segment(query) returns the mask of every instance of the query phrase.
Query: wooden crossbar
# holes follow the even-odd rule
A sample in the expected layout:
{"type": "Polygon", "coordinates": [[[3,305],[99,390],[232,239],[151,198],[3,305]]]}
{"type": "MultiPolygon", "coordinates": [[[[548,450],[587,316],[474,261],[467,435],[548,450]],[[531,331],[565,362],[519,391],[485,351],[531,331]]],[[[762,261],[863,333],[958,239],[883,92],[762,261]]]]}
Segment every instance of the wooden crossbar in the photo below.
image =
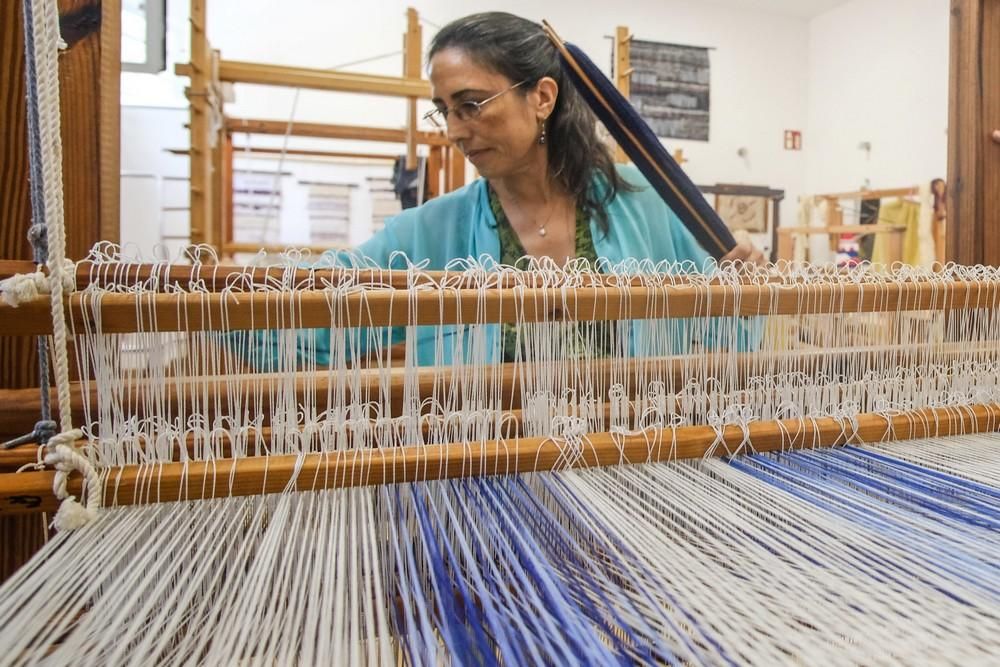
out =
{"type": "MultiPolygon", "coordinates": [[[[1000,354],[1000,340],[994,342],[863,346],[846,349],[793,349],[778,354],[749,352],[736,354],[707,352],[699,357],[681,356],[618,360],[596,359],[587,364],[587,376],[578,375],[580,366],[574,362],[546,364],[546,371],[563,378],[560,388],[608,387],[617,382],[632,397],[645,388],[636,386],[637,378],[658,379],[669,386],[681,387],[695,368],[701,377],[731,377],[737,384],[765,363],[809,374],[849,359],[860,367],[919,364],[931,354],[935,362],[971,357],[990,358],[1000,354]]],[[[207,418],[234,410],[234,398],[261,411],[269,424],[273,397],[286,402],[292,394],[296,405],[310,405],[318,414],[336,407],[337,369],[298,373],[290,383],[288,373],[244,373],[166,378],[158,391],[158,406],[173,413],[203,411],[207,418]],[[204,395],[215,397],[207,405],[204,395]]],[[[412,369],[408,384],[403,366],[384,369],[364,368],[350,371],[353,379],[344,386],[356,385],[361,402],[378,395],[381,407],[392,417],[402,415],[405,399],[421,402],[433,396],[445,403],[455,400],[474,383],[478,392],[495,398],[498,408],[513,411],[523,406],[524,380],[536,371],[530,362],[477,366],[474,370],[460,364],[444,368],[424,367],[412,369]]],[[[0,434],[18,435],[31,431],[40,413],[40,394],[37,388],[0,390],[0,434]]],[[[84,402],[97,407],[99,394],[96,385],[73,383],[70,393],[74,424],[84,419],[84,402]]],[[[123,382],[122,391],[132,398],[128,408],[136,417],[146,417],[143,380],[123,382]]],[[[29,447],[19,452],[0,452],[0,471],[34,461],[34,450],[29,447]]],[[[54,387],[50,392],[52,404],[56,404],[54,387]]]]}
{"type": "MultiPolygon", "coordinates": [[[[543,438],[343,451],[317,454],[258,457],[115,468],[106,471],[104,505],[108,506],[247,495],[399,483],[470,476],[499,475],[568,468],[577,468],[720,456],[736,453],[783,451],[791,448],[822,447],[994,431],[1000,423],[1000,405],[990,404],[953,408],[930,408],[888,416],[873,414],[859,415],[852,426],[833,418],[755,422],[745,428],[729,425],[720,432],[706,425],[654,430],[632,435],[588,434],[577,451],[560,440],[543,438]]],[[[56,510],[58,504],[52,492],[53,471],[0,475],[0,516],[56,510]]],[[[81,495],[81,479],[72,476],[68,487],[71,494],[81,495]]]]}
{"type": "MultiPolygon", "coordinates": [[[[187,264],[97,263],[85,260],[77,263],[75,271],[77,290],[91,286],[110,287],[142,285],[147,289],[161,290],[167,285],[185,288],[196,282],[200,290],[219,291],[235,283],[250,281],[257,285],[280,278],[288,279],[288,268],[280,265],[262,266],[202,263],[197,265],[187,264]]],[[[311,279],[321,281],[325,284],[336,285],[349,281],[353,284],[403,289],[415,286],[477,287],[485,277],[461,271],[429,270],[414,272],[396,269],[355,269],[313,266],[294,269],[291,273],[293,284],[300,285],[311,279]]],[[[552,283],[549,275],[534,271],[519,271],[516,276],[493,271],[485,273],[491,287],[540,286],[552,283]]],[[[581,274],[581,281],[587,285],[640,286],[649,284],[650,276],[636,276],[596,273],[581,274]]],[[[26,260],[0,260],[0,280],[36,271],[36,264],[26,260]]],[[[702,284],[706,279],[701,275],[678,274],[661,277],[664,284],[702,284]]],[[[344,250],[325,246],[295,246],[295,250],[309,250],[312,254],[302,260],[320,262],[320,253],[329,250],[344,250]]],[[[228,244],[244,253],[270,249],[266,245],[228,244]]],[[[779,283],[782,279],[775,274],[768,282],[779,283]]],[[[289,250],[287,246],[269,246],[280,251],[289,250]]],[[[719,279],[708,279],[709,284],[720,284],[719,279]]],[[[750,278],[745,275],[745,283],[750,284],[750,278]]],[[[48,273],[47,267],[42,267],[43,273],[48,273]]]]}
{"type": "MultiPolygon", "coordinates": [[[[91,308],[99,309],[102,333],[190,331],[219,331],[338,327],[342,328],[518,322],[629,320],[729,316],[739,316],[995,308],[1000,296],[1000,283],[971,281],[943,285],[931,282],[872,284],[783,286],[774,284],[733,287],[727,285],[608,288],[603,287],[503,289],[378,289],[353,292],[338,296],[331,292],[318,291],[209,294],[100,294],[75,293],[67,299],[68,317],[76,333],[98,330],[91,308]]],[[[51,332],[48,296],[17,307],[0,304],[0,335],[43,335],[51,332]]]]}

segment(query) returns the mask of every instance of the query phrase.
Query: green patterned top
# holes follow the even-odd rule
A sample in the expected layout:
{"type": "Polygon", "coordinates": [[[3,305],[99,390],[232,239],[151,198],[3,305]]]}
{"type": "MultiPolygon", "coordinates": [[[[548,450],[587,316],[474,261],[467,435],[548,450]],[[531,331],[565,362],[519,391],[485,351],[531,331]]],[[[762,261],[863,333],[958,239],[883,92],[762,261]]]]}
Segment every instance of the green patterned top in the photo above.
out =
{"type": "MultiPolygon", "coordinates": [[[[575,335],[569,340],[565,341],[561,356],[568,358],[580,358],[588,353],[586,340],[596,341],[596,347],[588,351],[594,357],[608,357],[613,349],[613,327],[607,322],[581,322],[576,324],[575,335]]],[[[515,266],[526,253],[522,243],[511,224],[494,189],[488,186],[489,204],[496,220],[500,248],[499,261],[503,265],[515,266]]],[[[576,215],[575,250],[577,257],[587,259],[593,267],[597,261],[597,257],[590,225],[581,206],[577,206],[576,215]]],[[[502,326],[502,344],[501,357],[504,362],[511,362],[515,360],[518,348],[522,348],[521,358],[523,359],[523,344],[518,326],[505,322],[502,326]]]]}

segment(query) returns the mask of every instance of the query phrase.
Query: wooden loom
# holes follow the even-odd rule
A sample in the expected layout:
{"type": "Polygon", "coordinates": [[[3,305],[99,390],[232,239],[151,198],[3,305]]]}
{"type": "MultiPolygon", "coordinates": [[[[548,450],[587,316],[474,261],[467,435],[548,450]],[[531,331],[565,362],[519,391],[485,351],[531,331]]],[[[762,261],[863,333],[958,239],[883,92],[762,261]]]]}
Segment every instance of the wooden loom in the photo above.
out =
{"type": "MultiPolygon", "coordinates": [[[[622,319],[837,313],[887,313],[989,309],[1000,305],[1000,283],[968,281],[949,284],[913,280],[895,284],[858,284],[775,288],[770,285],[690,285],[683,277],[663,289],[631,284],[614,285],[610,277],[593,287],[578,287],[569,294],[545,286],[513,290],[499,282],[486,292],[468,287],[458,274],[451,289],[414,291],[401,284],[416,277],[392,272],[372,272],[371,278],[383,278],[386,286],[339,296],[329,309],[331,295],[323,292],[244,294],[178,294],[102,295],[98,309],[103,333],[185,330],[252,330],[275,320],[293,322],[299,327],[376,327],[393,325],[622,319]]],[[[291,483],[300,489],[364,485],[480,474],[507,474],[566,465],[561,444],[550,438],[521,438],[517,433],[519,400],[517,367],[475,368],[475,373],[491,377],[509,397],[514,425],[511,439],[463,443],[436,443],[397,448],[318,453],[301,456],[253,456],[244,458],[107,469],[106,504],[118,504],[282,491],[291,483]]],[[[782,450],[797,443],[826,446],[883,439],[889,434],[898,439],[983,431],[996,429],[999,405],[985,404],[962,408],[926,408],[896,415],[858,414],[851,430],[836,418],[751,423],[746,429],[730,424],[724,431],[723,442],[732,450],[749,439],[756,451],[782,450]]],[[[588,435],[590,446],[572,465],[604,465],[676,458],[696,458],[718,449],[718,433],[708,425],[663,429],[626,437],[598,433],[588,435]]],[[[0,475],[0,514],[48,511],[54,508],[51,471],[0,475]]],[[[50,331],[46,299],[22,305],[17,313],[0,306],[0,321],[17,322],[6,329],[15,335],[37,335],[50,331]]],[[[68,315],[76,332],[91,330],[87,293],[77,293],[67,300],[68,315]]],[[[372,389],[400,393],[405,374],[373,374],[372,389]]],[[[218,289],[235,275],[215,267],[209,286],[218,289]]],[[[665,360],[663,372],[683,372],[683,361],[665,360]]],[[[980,353],[991,357],[1000,351],[997,342],[989,342],[980,353]]],[[[330,281],[350,277],[350,272],[329,271],[330,281]]],[[[845,356],[867,354],[861,350],[837,352],[845,356]]],[[[655,364],[659,361],[635,359],[634,364],[655,364]]],[[[449,276],[435,273],[426,278],[440,280],[449,276]]],[[[902,364],[908,352],[896,349],[902,364]]],[[[885,356],[886,349],[869,353],[885,356]]]]}
{"type": "MultiPolygon", "coordinates": [[[[985,7],[980,0],[952,0],[952,107],[951,112],[950,181],[966,183],[963,188],[953,188],[949,195],[950,216],[953,224],[949,225],[949,257],[963,263],[985,262],[994,264],[999,256],[993,234],[1000,226],[991,222],[1000,212],[1000,208],[988,205],[988,194],[998,191],[989,185],[998,177],[997,162],[980,142],[980,131],[987,125],[996,126],[1000,121],[997,115],[997,98],[995,93],[1000,87],[989,83],[997,80],[996,64],[1000,59],[994,57],[999,39],[987,29],[982,41],[983,27],[996,26],[996,8],[985,7]],[[977,96],[974,104],[963,98],[965,94],[977,96]],[[988,91],[980,98],[973,91],[988,91]],[[976,68],[976,62],[985,63],[985,68],[976,68]]],[[[2,361],[5,368],[12,369],[21,355],[8,354],[2,361]]],[[[192,13],[194,26],[204,38],[204,6],[202,2],[200,24],[192,13]]],[[[113,225],[94,238],[114,238],[118,229],[113,225]]],[[[205,158],[203,150],[192,162],[192,172],[199,168],[195,163],[205,158]]],[[[23,190],[5,189],[5,194],[27,196],[23,190]]],[[[21,21],[4,22],[8,28],[16,28],[21,21]]],[[[191,213],[206,219],[204,207],[208,202],[202,202],[202,213],[191,213]]],[[[62,99],[74,102],[73,90],[62,99]]],[[[201,169],[206,189],[211,186],[201,169]]],[[[115,21],[105,20],[102,25],[113,26],[115,21]]],[[[202,194],[193,192],[192,203],[202,194]]],[[[19,127],[18,123],[11,122],[6,127],[19,127]]],[[[117,150],[108,150],[108,155],[117,155],[117,150]]],[[[193,105],[198,98],[196,93],[192,98],[193,105]]],[[[202,147],[209,145],[200,139],[202,147]]],[[[96,117],[85,113],[87,119],[96,117]]]]}
{"type": "MultiPolygon", "coordinates": [[[[828,235],[831,252],[836,252],[841,235],[848,234],[857,236],[884,235],[887,239],[888,264],[903,260],[903,237],[906,230],[904,225],[885,223],[862,225],[844,225],[844,210],[840,201],[851,201],[856,208],[864,200],[917,197],[920,193],[919,187],[863,190],[814,195],[815,199],[826,200],[828,213],[825,227],[787,226],[777,228],[778,243],[777,248],[777,259],[793,260],[796,242],[812,235],[828,235]]],[[[945,260],[945,244],[946,214],[942,207],[935,206],[932,224],[936,260],[942,264],[945,260]]]]}
{"type": "MultiPolygon", "coordinates": [[[[407,29],[403,36],[403,76],[399,78],[308,68],[223,60],[219,52],[211,49],[205,28],[205,1],[191,0],[191,63],[176,66],[176,73],[192,80],[187,92],[191,105],[191,183],[191,244],[211,244],[224,256],[249,251],[244,245],[233,243],[232,184],[234,151],[233,134],[293,136],[399,144],[406,145],[406,169],[415,169],[418,145],[428,146],[427,178],[429,195],[433,197],[460,188],[465,182],[465,161],[461,151],[450,145],[443,133],[420,131],[417,126],[416,102],[430,95],[429,83],[422,77],[422,32],[417,11],[411,7],[407,11],[407,29]],[[404,128],[391,128],[230,118],[225,117],[222,83],[264,85],[407,98],[407,122],[404,128]],[[212,118],[219,126],[213,129],[212,118]]],[[[353,153],[349,158],[382,161],[383,155],[353,153]]],[[[334,150],[313,157],[338,157],[334,150]]],[[[253,152],[263,153],[267,149],[249,148],[253,152]]],[[[294,148],[286,154],[304,154],[294,148]]]]}
{"type": "MultiPolygon", "coordinates": [[[[217,315],[235,314],[234,326],[253,328],[284,320],[316,326],[367,326],[399,322],[506,321],[513,309],[516,321],[672,317],[738,314],[884,312],[889,319],[903,317],[912,309],[996,313],[999,276],[991,275],[992,283],[972,277],[946,284],[939,280],[914,278],[889,284],[864,282],[826,286],[788,284],[757,274],[751,284],[733,285],[730,280],[702,285],[697,277],[669,279],[669,289],[642,282],[617,285],[614,278],[594,277],[568,292],[547,287],[542,278],[513,288],[498,280],[490,289],[469,290],[459,277],[429,297],[410,286],[421,279],[410,272],[402,286],[393,275],[386,276],[387,287],[375,287],[360,293],[301,291],[290,294],[192,294],[148,293],[104,300],[104,305],[85,304],[88,298],[102,299],[98,294],[72,296],[65,300],[73,327],[132,331],[145,328],[208,331],[217,330],[217,315]],[[297,314],[308,313],[308,323],[297,314]]],[[[827,420],[818,418],[737,424],[729,427],[688,427],[647,431],[640,437],[620,433],[592,434],[578,454],[569,454],[553,440],[523,437],[507,441],[433,442],[429,445],[284,457],[221,458],[214,461],[105,469],[105,504],[119,504],[370,484],[586,465],[639,463],[667,458],[719,454],[720,447],[738,452],[750,442],[761,452],[774,447],[841,443],[869,439],[990,430],[996,427],[996,405],[982,404],[958,408],[913,410],[895,415],[880,412],[827,420]]],[[[173,604],[152,594],[134,608],[112,604],[108,598],[76,595],[77,582],[68,578],[53,588],[79,600],[56,603],[64,619],[32,611],[7,620],[4,641],[14,659],[32,660],[28,645],[40,657],[73,655],[86,631],[74,633],[77,627],[101,626],[112,664],[135,644],[171,641],[173,604]],[[116,616],[142,633],[121,633],[113,622],[116,616]],[[50,645],[34,641],[35,634],[52,638],[50,645]],[[146,621],[144,610],[154,609],[156,622],[146,621]],[[162,637],[149,633],[163,628],[162,637]]],[[[63,572],[72,569],[77,544],[91,536],[104,543],[100,527],[64,533],[30,567],[61,562],[63,572]]],[[[47,507],[45,497],[34,495],[41,485],[54,481],[47,473],[23,473],[8,503],[17,511],[38,511],[47,507]]],[[[36,302],[20,313],[0,312],[16,331],[42,332],[46,325],[32,311],[36,302]]],[[[185,576],[165,575],[157,589],[171,588],[170,583],[189,582],[190,586],[171,586],[184,598],[205,588],[185,576]]],[[[122,555],[125,572],[157,573],[157,567],[138,566],[130,548],[115,549],[107,539],[108,550],[122,555]]],[[[196,550],[216,541],[195,531],[177,540],[196,550]]],[[[327,580],[326,558],[308,558],[318,566],[316,573],[301,577],[301,581],[327,580]]],[[[133,512],[149,512],[150,508],[112,510],[95,520],[110,523],[133,512]]],[[[267,660],[267,653],[251,644],[228,655],[267,660]]],[[[215,513],[215,502],[183,504],[181,511],[215,513]]],[[[79,561],[109,570],[116,565],[90,554],[79,561]]],[[[988,359],[997,356],[993,340],[985,340],[983,352],[971,351],[988,359]]],[[[260,435],[275,442],[290,432],[277,427],[260,435]]],[[[227,283],[233,272],[212,270],[212,283],[227,283]]],[[[31,602],[52,603],[33,588],[23,587],[31,602]]],[[[215,591],[208,588],[203,607],[214,615],[215,591]]],[[[446,587],[436,602],[445,610],[453,591],[446,587]]],[[[157,285],[161,267],[149,267],[149,285],[157,285]]],[[[327,499],[326,494],[284,494],[281,499],[300,497],[327,499]]],[[[174,561],[179,559],[169,548],[149,550],[174,561]]],[[[467,609],[479,602],[454,590],[467,609]]],[[[192,628],[202,625],[197,615],[179,622],[192,628]]],[[[848,617],[865,616],[857,606],[846,605],[848,617]]],[[[309,632],[286,632],[294,651],[295,641],[309,632]]],[[[229,570],[241,575],[245,561],[240,557],[229,570]]],[[[79,578],[96,590],[99,579],[88,575],[79,578]]],[[[58,579],[44,573],[34,579],[50,585],[58,579]]],[[[907,350],[900,350],[900,365],[914,359],[907,350]]],[[[732,559],[733,571],[750,563],[738,557],[732,559]]],[[[698,559],[679,559],[691,572],[698,559]]],[[[241,527],[247,518],[236,513],[232,525],[241,527]]],[[[356,276],[329,275],[332,284],[356,276]]],[[[385,389],[385,373],[376,377],[378,389],[385,389]]],[[[313,609],[327,605],[317,601],[298,606],[313,609]]],[[[4,599],[15,603],[22,591],[15,591],[4,599]]],[[[311,546],[308,532],[302,532],[300,542],[311,546]]],[[[473,369],[478,374],[497,372],[489,367],[473,369]]],[[[173,512],[178,524],[186,523],[182,512],[173,512]]],[[[886,654],[899,658],[901,650],[891,647],[886,654]]],[[[253,606],[234,604],[228,608],[243,611],[253,606]]],[[[94,665],[101,656],[99,651],[89,651],[94,665]]],[[[103,590],[132,588],[127,586],[102,585],[103,590]]],[[[285,560],[285,545],[276,542],[281,558],[285,560]]],[[[88,273],[88,280],[100,283],[103,277],[88,273]]],[[[394,601],[405,606],[405,590],[394,601]]],[[[790,522],[805,529],[809,520],[790,522]]],[[[502,588],[510,586],[511,579],[499,579],[502,588]]],[[[159,526],[149,522],[142,527],[157,531],[159,526]]],[[[193,279],[205,269],[199,266],[189,277],[193,279]]],[[[194,650],[186,657],[195,659],[203,653],[194,650]]],[[[761,571],[751,566],[738,575],[761,571]]],[[[450,277],[434,276],[437,285],[450,277]]],[[[252,500],[267,503],[276,496],[252,500]]],[[[793,614],[790,623],[804,625],[793,614]]],[[[773,598],[772,590],[764,590],[764,597],[773,598]]],[[[408,540],[388,538],[397,545],[408,540]]],[[[227,584],[228,591],[243,588],[227,584]]],[[[604,548],[599,559],[612,550],[604,548]]],[[[861,621],[860,633],[868,635],[861,621]]],[[[460,364],[450,371],[461,373],[460,364]]],[[[763,570],[774,567],[764,561],[763,570]]],[[[121,582],[135,581],[128,575],[121,582]]]]}

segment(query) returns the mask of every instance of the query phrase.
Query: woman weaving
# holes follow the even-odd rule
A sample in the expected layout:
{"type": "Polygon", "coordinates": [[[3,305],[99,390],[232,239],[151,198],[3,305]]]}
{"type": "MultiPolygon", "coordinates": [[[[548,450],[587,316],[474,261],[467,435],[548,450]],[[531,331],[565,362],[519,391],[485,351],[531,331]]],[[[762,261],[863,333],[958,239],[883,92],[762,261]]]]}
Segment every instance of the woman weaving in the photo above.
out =
{"type": "MultiPolygon", "coordinates": [[[[483,177],[459,190],[431,200],[388,221],[384,230],[358,248],[358,255],[380,267],[404,268],[405,258],[430,270],[443,269],[456,258],[491,258],[499,264],[524,266],[522,258],[548,259],[560,266],[578,257],[594,263],[600,257],[614,264],[632,258],[666,261],[690,260],[700,267],[709,255],[634,167],[615,166],[608,146],[598,138],[594,114],[566,76],[557,50],[539,25],[507,13],[484,13],[461,18],[445,26],[433,39],[429,52],[429,74],[435,108],[424,117],[443,130],[483,177]]],[[[748,243],[741,243],[721,259],[757,263],[765,261],[761,252],[748,243]]],[[[517,346],[509,342],[517,333],[507,326],[501,356],[511,361],[517,346]]],[[[430,351],[420,340],[417,351],[424,364],[430,351]]]]}

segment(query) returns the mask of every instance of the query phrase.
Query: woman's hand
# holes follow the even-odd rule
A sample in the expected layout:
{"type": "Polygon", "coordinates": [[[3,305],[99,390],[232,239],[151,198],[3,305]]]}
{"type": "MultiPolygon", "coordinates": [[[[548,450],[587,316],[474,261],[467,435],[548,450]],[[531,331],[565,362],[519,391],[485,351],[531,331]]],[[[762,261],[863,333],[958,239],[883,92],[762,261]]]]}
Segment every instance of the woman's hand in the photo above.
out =
{"type": "Polygon", "coordinates": [[[763,253],[748,240],[742,240],[727,254],[721,258],[720,262],[741,260],[744,264],[759,265],[766,263],[766,259],[763,253]]]}

